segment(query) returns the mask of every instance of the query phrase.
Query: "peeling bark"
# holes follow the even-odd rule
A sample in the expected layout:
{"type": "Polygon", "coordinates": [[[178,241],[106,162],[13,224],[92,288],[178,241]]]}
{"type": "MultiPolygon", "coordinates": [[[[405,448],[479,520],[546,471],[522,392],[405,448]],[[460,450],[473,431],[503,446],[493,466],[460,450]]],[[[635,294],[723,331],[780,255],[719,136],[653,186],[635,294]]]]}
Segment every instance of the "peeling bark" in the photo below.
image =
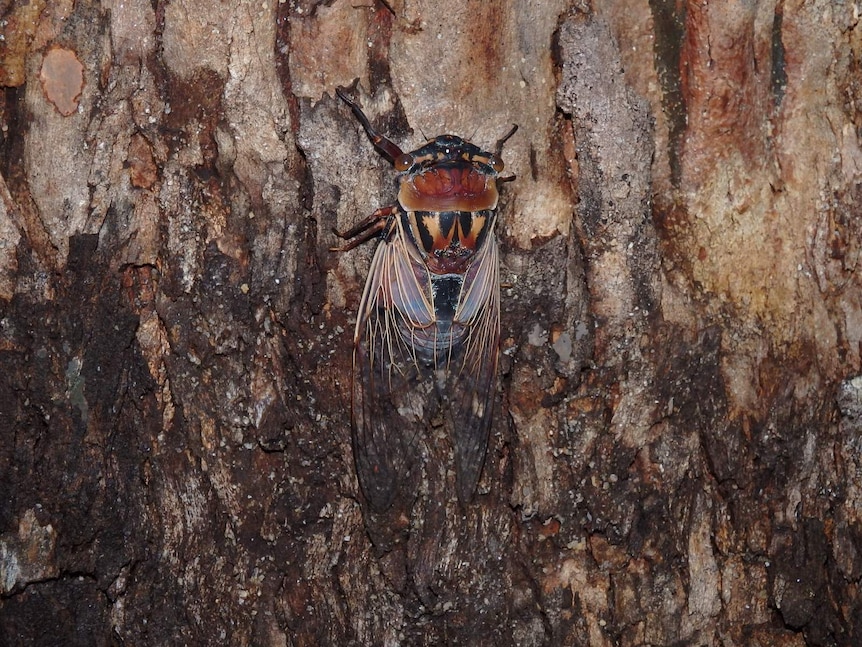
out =
{"type": "Polygon", "coordinates": [[[862,382],[862,292],[859,279],[860,27],[854,6],[825,0],[704,3],[657,0],[545,3],[380,1],[0,2],[0,541],[0,644],[475,645],[851,645],[862,641],[862,382]],[[497,233],[502,255],[502,349],[490,447],[475,502],[461,505],[455,495],[451,446],[432,418],[418,431],[412,485],[385,514],[366,509],[356,482],[349,441],[351,333],[371,248],[332,254],[335,235],[394,198],[393,175],[333,92],[353,82],[374,126],[408,150],[445,131],[488,146],[517,123],[504,157],[516,180],[504,186],[497,233]]]}

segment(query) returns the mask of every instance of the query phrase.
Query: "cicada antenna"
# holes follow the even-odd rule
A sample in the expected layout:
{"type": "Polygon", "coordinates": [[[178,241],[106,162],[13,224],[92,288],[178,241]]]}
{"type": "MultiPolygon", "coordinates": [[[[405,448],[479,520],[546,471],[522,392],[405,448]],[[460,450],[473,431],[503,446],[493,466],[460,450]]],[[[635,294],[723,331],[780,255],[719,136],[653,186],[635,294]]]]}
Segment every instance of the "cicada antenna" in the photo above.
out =
{"type": "Polygon", "coordinates": [[[350,98],[342,88],[336,88],[336,93],[351,109],[354,115],[363,127],[365,131],[375,148],[386,158],[392,163],[403,154],[402,150],[394,143],[390,140],[376,131],[371,125],[369,120],[357,103],[350,98]]]}

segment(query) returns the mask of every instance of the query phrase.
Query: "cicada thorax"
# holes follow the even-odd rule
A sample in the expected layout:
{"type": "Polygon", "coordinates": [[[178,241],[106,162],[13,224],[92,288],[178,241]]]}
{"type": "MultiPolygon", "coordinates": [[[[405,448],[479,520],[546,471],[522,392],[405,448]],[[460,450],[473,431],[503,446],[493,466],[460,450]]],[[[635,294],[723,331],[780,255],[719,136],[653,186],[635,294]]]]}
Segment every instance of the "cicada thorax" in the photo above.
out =
{"type": "Polygon", "coordinates": [[[433,325],[409,333],[420,357],[433,361],[435,367],[450,366],[453,357],[468,334],[473,312],[465,311],[463,295],[475,273],[468,272],[493,231],[498,195],[496,180],[497,171],[491,166],[492,158],[477,147],[453,135],[443,135],[408,155],[413,163],[400,179],[398,199],[401,210],[402,228],[421,260],[422,268],[417,271],[427,274],[434,317],[433,325]]]}
{"type": "Polygon", "coordinates": [[[428,285],[429,306],[433,309],[433,323],[423,327],[416,327],[408,332],[419,357],[433,363],[435,367],[451,365],[453,357],[469,332],[478,310],[485,304],[466,297],[477,278],[493,270],[490,264],[479,264],[489,236],[493,236],[495,214],[493,210],[477,211],[423,211],[402,213],[402,228],[412,250],[415,275],[428,285]]]}
{"type": "Polygon", "coordinates": [[[423,260],[434,274],[465,273],[476,254],[493,228],[494,214],[492,210],[477,211],[425,211],[407,212],[408,224],[407,230],[413,242],[423,255],[423,260]]]}

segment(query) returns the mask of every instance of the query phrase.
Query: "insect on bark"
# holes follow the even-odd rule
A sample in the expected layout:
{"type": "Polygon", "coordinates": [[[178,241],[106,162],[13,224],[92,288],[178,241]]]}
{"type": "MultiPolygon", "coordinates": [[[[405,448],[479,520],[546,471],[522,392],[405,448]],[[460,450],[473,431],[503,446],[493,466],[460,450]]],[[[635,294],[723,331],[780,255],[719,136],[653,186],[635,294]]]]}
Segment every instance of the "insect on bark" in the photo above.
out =
{"type": "Polygon", "coordinates": [[[500,296],[498,250],[494,230],[498,200],[498,183],[515,177],[498,177],[504,167],[501,157],[503,143],[517,131],[517,125],[498,141],[492,154],[454,135],[440,135],[408,154],[374,129],[359,106],[340,87],[336,93],[351,109],[378,152],[392,163],[398,174],[397,203],[379,209],[346,232],[335,234],[347,241],[338,251],[346,251],[372,239],[378,240],[359,308],[354,338],[351,413],[352,443],[358,478],[364,496],[376,512],[388,509],[408,468],[408,445],[416,432],[416,393],[431,383],[451,416],[457,492],[463,502],[472,499],[485,461],[492,410],[499,341],[500,296]]]}

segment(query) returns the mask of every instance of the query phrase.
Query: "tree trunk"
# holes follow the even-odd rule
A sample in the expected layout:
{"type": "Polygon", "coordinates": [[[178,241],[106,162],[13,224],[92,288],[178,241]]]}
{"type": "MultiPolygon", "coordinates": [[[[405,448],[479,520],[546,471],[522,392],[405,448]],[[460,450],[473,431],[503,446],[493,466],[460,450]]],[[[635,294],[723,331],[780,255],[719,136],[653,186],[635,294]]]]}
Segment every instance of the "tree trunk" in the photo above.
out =
{"type": "Polygon", "coordinates": [[[862,172],[859,7],[827,0],[542,2],[382,0],[31,2],[0,2],[0,123],[0,644],[73,645],[849,645],[862,643],[862,373],[862,292],[859,271],[862,172]],[[408,431],[418,460],[390,510],[374,514],[358,488],[350,444],[352,331],[373,245],[335,253],[336,235],[395,199],[393,168],[377,154],[335,90],[358,79],[354,92],[376,128],[409,151],[444,131],[459,134],[487,150],[515,123],[521,127],[502,152],[515,181],[504,183],[496,231],[501,250],[502,344],[490,445],[476,496],[469,504],[456,498],[450,440],[432,418],[408,431]]]}

